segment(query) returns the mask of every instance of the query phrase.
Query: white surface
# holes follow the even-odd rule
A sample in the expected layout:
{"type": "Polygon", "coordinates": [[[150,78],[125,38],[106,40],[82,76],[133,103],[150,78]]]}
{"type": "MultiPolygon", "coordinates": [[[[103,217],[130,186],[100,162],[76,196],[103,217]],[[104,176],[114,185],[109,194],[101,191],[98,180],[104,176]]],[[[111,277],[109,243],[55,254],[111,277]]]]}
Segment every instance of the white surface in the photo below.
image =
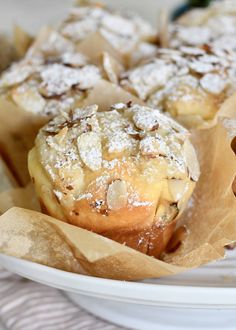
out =
{"type": "Polygon", "coordinates": [[[124,326],[142,330],[151,329],[157,329],[157,323],[162,330],[183,329],[226,329],[235,330],[236,318],[236,251],[230,252],[227,259],[189,272],[181,275],[160,279],[154,279],[143,282],[130,282],[109,280],[69,273],[7,256],[0,255],[0,264],[10,271],[44,284],[61,289],[70,293],[70,298],[91,312],[103,318],[124,326]]]}
{"type": "MultiPolygon", "coordinates": [[[[65,11],[73,1],[71,0],[0,0],[0,30],[9,30],[13,24],[19,24],[30,32],[35,33],[41,26],[49,23],[52,24],[56,24],[59,20],[65,16],[65,11]]],[[[184,2],[181,0],[139,0],[101,0],[101,2],[108,3],[114,8],[125,10],[128,9],[135,10],[144,17],[151,20],[155,25],[158,17],[158,10],[163,7],[168,8],[175,6],[179,3],[184,2]]]]}

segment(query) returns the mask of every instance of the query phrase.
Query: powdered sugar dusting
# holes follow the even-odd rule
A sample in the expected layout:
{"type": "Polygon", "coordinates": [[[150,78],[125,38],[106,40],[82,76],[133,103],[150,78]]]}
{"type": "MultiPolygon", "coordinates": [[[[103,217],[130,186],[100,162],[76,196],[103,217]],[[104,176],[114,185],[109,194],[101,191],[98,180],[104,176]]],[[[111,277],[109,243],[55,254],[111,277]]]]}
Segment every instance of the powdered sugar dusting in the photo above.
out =
{"type": "Polygon", "coordinates": [[[53,117],[61,111],[67,111],[84,98],[87,91],[95,86],[102,76],[101,70],[96,66],[89,63],[89,59],[81,53],[76,52],[75,47],[71,41],[67,40],[57,32],[52,30],[43,30],[36,41],[29,50],[24,59],[14,65],[7,71],[3,75],[0,81],[0,87],[6,92],[12,93],[12,98],[16,104],[26,111],[31,111],[39,116],[53,117]],[[40,100],[40,104],[37,104],[37,100],[40,100]],[[25,101],[29,99],[30,103],[25,101]],[[17,94],[15,89],[17,87],[17,94]]]}

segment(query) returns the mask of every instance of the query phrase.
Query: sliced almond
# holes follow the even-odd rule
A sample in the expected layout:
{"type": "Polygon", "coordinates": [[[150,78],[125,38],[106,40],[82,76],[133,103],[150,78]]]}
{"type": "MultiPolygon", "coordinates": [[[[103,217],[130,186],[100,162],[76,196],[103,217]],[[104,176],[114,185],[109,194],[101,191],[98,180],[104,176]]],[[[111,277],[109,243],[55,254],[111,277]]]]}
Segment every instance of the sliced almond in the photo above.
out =
{"type": "Polygon", "coordinates": [[[79,136],[77,140],[77,144],[80,156],[82,160],[87,167],[93,171],[99,170],[101,168],[102,162],[102,151],[101,138],[99,134],[94,132],[86,132],[79,136]]]}
{"type": "Polygon", "coordinates": [[[103,67],[106,74],[109,80],[113,83],[118,84],[118,77],[122,70],[123,69],[121,64],[119,63],[106,52],[104,52],[103,55],[103,67]]]}
{"type": "Polygon", "coordinates": [[[154,137],[150,136],[148,136],[141,140],[140,143],[139,147],[142,155],[147,156],[154,157],[159,155],[163,156],[167,156],[169,152],[170,152],[168,147],[163,139],[158,139],[154,137]]]}
{"type": "Polygon", "coordinates": [[[168,181],[169,189],[171,196],[172,197],[174,202],[178,202],[184,195],[188,189],[188,182],[187,182],[183,180],[173,179],[168,181]]]}
{"type": "Polygon", "coordinates": [[[192,180],[197,181],[200,175],[200,169],[196,153],[194,148],[190,142],[189,140],[185,140],[183,147],[183,154],[186,161],[189,172],[189,174],[192,180]]]}
{"type": "Polygon", "coordinates": [[[110,210],[118,210],[122,208],[126,207],[127,203],[128,195],[126,182],[122,180],[114,180],[109,186],[107,192],[107,204],[110,210]]]}
{"type": "Polygon", "coordinates": [[[64,139],[65,139],[66,135],[68,131],[68,127],[65,127],[61,129],[58,134],[55,135],[54,138],[57,142],[58,144],[62,144],[64,139]]]}
{"type": "Polygon", "coordinates": [[[34,71],[34,67],[30,65],[21,63],[16,63],[8,70],[2,75],[0,82],[0,87],[6,88],[9,87],[22,83],[24,81],[32,75],[34,71]]]}
{"type": "Polygon", "coordinates": [[[88,62],[88,58],[84,55],[80,53],[66,52],[67,53],[63,53],[61,59],[62,57],[62,61],[64,65],[65,64],[75,68],[85,66],[88,62]]]}
{"type": "Polygon", "coordinates": [[[26,111],[38,114],[42,113],[46,103],[45,99],[35,90],[28,88],[24,88],[24,89],[20,87],[12,91],[12,97],[15,103],[21,108],[26,111]]]}
{"type": "Polygon", "coordinates": [[[78,120],[90,117],[96,114],[96,113],[98,109],[98,105],[96,104],[92,104],[94,105],[90,105],[81,109],[82,108],[78,108],[73,111],[73,120],[78,120]]]}

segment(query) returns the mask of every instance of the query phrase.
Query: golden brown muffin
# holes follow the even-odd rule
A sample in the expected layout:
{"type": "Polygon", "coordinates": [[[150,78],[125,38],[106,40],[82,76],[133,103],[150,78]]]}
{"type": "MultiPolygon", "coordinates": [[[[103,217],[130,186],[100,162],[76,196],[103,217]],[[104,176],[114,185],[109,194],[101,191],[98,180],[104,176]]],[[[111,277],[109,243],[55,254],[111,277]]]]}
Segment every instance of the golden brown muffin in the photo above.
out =
{"type": "Polygon", "coordinates": [[[188,138],[188,131],[171,119],[163,115],[157,110],[135,104],[126,104],[120,103],[111,106],[110,111],[97,112],[99,106],[93,105],[64,114],[55,118],[40,130],[35,143],[35,148],[30,151],[28,163],[30,174],[43,209],[47,213],[59,219],[102,235],[127,245],[144,253],[158,257],[164,249],[172,234],[179,215],[183,210],[194,188],[199,175],[198,163],[194,149],[188,138]]]}
{"type": "Polygon", "coordinates": [[[188,127],[198,127],[213,119],[223,101],[236,90],[236,60],[229,54],[226,56],[222,56],[213,51],[207,51],[202,48],[198,48],[183,46],[179,50],[169,49],[160,49],[157,54],[156,58],[122,74],[120,81],[121,85],[127,90],[136,95],[153,107],[158,107],[160,110],[168,112],[179,121],[188,127]]]}

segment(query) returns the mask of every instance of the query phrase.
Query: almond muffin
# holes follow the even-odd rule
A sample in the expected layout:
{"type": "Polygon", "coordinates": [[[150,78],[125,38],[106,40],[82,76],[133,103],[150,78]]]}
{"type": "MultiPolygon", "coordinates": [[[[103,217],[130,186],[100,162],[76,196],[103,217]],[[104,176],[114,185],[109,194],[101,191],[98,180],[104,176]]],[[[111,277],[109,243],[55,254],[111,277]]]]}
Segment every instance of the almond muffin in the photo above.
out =
{"type": "Polygon", "coordinates": [[[159,257],[167,244],[175,228],[176,223],[191,195],[199,176],[199,170],[198,161],[193,147],[189,140],[188,131],[171,119],[162,114],[158,110],[138,105],[118,103],[111,106],[110,111],[101,111],[96,104],[84,108],[80,108],[56,117],[40,130],[35,142],[35,147],[30,151],[28,161],[29,171],[44,212],[61,220],[94,232],[112,239],[152,256],[159,257]]]}

